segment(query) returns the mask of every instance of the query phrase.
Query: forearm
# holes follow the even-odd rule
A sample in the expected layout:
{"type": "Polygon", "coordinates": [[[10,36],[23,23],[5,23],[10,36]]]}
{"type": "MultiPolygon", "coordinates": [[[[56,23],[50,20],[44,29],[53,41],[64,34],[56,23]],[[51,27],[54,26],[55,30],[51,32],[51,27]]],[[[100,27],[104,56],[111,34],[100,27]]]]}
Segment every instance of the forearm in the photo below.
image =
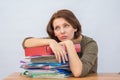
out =
{"type": "Polygon", "coordinates": [[[82,63],[79,57],[78,56],[73,43],[72,42],[68,42],[68,44],[66,44],[66,46],[69,58],[69,62],[70,68],[72,72],[75,77],[79,77],[82,71],[82,63]]]}
{"type": "Polygon", "coordinates": [[[36,38],[29,38],[31,39],[26,39],[23,45],[25,47],[31,47],[42,46],[49,45],[52,41],[56,41],[52,39],[48,39],[36,38]]]}

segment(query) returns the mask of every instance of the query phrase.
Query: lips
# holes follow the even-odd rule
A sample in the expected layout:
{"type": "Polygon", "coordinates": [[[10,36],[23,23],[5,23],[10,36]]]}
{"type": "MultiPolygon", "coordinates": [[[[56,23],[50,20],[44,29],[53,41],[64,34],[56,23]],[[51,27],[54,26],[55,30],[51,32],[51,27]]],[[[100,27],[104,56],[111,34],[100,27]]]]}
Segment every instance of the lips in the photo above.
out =
{"type": "Polygon", "coordinates": [[[62,36],[61,39],[67,39],[67,36],[62,36]]]}

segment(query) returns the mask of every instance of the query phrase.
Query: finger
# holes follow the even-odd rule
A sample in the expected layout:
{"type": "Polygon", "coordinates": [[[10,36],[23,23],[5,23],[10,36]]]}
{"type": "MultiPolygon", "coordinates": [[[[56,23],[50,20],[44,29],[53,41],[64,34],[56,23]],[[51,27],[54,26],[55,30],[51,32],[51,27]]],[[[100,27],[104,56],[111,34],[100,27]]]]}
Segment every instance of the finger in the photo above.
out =
{"type": "Polygon", "coordinates": [[[65,60],[68,61],[68,57],[66,52],[65,56],[65,60]]]}
{"type": "Polygon", "coordinates": [[[65,63],[65,59],[63,54],[61,55],[62,59],[62,62],[65,63]]]}
{"type": "Polygon", "coordinates": [[[57,51],[58,52],[55,52],[56,59],[60,64],[61,60],[61,56],[59,51],[57,51]]]}
{"type": "Polygon", "coordinates": [[[57,52],[55,51],[53,52],[57,61],[59,62],[59,57],[57,52]]]}
{"type": "Polygon", "coordinates": [[[61,56],[59,52],[57,56],[58,56],[58,62],[61,63],[61,56]]]}
{"type": "Polygon", "coordinates": [[[55,53],[55,57],[58,63],[59,60],[58,57],[55,53]]]}
{"type": "Polygon", "coordinates": [[[68,61],[68,52],[67,54],[65,50],[64,53],[65,62],[66,61],[68,61]]]}
{"type": "Polygon", "coordinates": [[[62,60],[64,64],[66,61],[66,55],[65,51],[62,51],[61,54],[62,60]]]}

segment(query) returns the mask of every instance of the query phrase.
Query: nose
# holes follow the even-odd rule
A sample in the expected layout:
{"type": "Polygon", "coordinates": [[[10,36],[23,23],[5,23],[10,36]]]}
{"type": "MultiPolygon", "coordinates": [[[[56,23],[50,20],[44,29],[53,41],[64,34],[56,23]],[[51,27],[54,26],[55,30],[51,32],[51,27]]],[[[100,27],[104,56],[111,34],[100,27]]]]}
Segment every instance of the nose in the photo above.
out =
{"type": "Polygon", "coordinates": [[[63,28],[61,28],[60,31],[61,33],[65,33],[65,29],[63,28]]]}

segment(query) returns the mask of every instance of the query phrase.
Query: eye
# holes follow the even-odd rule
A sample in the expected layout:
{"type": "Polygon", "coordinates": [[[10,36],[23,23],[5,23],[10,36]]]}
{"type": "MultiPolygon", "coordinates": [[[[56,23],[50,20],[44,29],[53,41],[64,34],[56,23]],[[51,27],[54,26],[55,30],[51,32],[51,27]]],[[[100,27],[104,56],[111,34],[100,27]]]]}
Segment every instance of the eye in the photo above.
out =
{"type": "Polygon", "coordinates": [[[71,26],[67,24],[64,24],[64,28],[67,28],[71,26]]]}
{"type": "Polygon", "coordinates": [[[57,31],[60,30],[60,27],[57,26],[53,29],[57,31]]]}

